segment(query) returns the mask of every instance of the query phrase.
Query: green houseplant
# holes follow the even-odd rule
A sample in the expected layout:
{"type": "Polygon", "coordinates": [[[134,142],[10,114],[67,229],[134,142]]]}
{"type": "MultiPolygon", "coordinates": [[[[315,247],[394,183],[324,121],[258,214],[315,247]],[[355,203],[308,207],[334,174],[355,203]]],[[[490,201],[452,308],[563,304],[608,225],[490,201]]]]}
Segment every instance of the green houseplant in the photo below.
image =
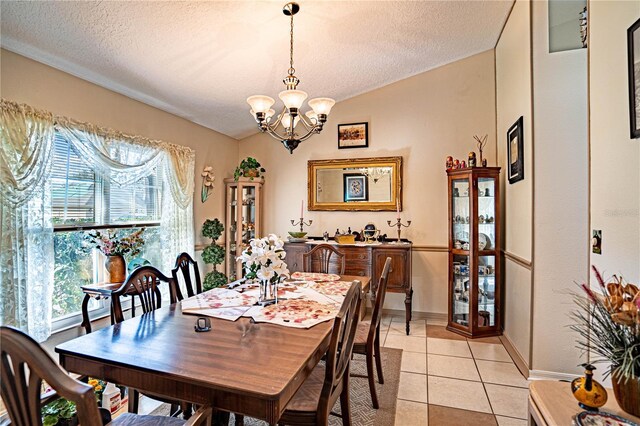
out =
{"type": "Polygon", "coordinates": [[[246,157],[248,158],[242,160],[239,165],[235,170],[234,175],[234,180],[237,181],[241,177],[248,177],[252,180],[256,177],[260,177],[261,173],[265,173],[266,171],[256,159],[251,157],[246,157]]]}
{"type": "Polygon", "coordinates": [[[202,235],[213,240],[211,244],[204,249],[202,255],[203,261],[207,264],[213,265],[213,271],[207,273],[203,283],[203,289],[208,290],[213,288],[222,287],[228,283],[228,279],[225,274],[217,270],[217,266],[224,262],[225,255],[225,251],[224,247],[218,245],[216,241],[222,234],[224,230],[222,223],[217,218],[212,220],[207,219],[203,224],[202,235]]]}

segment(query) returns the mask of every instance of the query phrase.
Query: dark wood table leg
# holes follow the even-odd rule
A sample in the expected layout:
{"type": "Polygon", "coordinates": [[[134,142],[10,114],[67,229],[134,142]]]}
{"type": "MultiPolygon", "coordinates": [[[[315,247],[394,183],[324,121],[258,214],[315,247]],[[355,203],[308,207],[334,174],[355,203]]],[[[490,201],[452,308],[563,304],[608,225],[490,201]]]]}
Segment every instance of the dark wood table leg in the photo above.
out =
{"type": "Polygon", "coordinates": [[[410,322],[412,318],[412,303],[413,289],[411,289],[406,293],[405,304],[405,308],[406,330],[406,334],[409,335],[410,333],[410,322]]]}
{"type": "Polygon", "coordinates": [[[82,312],[82,321],[81,326],[85,328],[85,332],[88,334],[92,332],[90,318],[89,319],[88,309],[88,305],[90,298],[89,294],[85,294],[84,298],[83,298],[81,310],[82,312]]]}

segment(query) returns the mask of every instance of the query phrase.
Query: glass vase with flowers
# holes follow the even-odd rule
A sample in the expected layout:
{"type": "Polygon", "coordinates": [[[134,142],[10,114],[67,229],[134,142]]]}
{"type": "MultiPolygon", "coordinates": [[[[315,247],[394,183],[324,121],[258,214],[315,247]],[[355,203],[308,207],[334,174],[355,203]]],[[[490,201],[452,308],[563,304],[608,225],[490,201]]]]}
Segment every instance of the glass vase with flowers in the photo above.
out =
{"type": "Polygon", "coordinates": [[[259,303],[263,305],[277,303],[278,284],[290,276],[285,260],[284,241],[274,234],[270,234],[268,237],[252,239],[249,244],[237,259],[242,262],[246,279],[258,281],[260,285],[260,290],[259,303]]]}

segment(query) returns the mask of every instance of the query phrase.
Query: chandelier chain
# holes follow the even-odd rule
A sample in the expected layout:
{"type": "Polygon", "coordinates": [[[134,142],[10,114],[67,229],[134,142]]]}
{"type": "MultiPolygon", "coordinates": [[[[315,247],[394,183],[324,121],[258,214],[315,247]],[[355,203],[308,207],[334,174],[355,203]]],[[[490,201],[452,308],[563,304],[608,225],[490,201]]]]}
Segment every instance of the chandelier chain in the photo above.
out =
{"type": "Polygon", "coordinates": [[[294,67],[293,66],[293,54],[294,32],[294,17],[293,12],[290,17],[290,67],[288,71],[289,76],[290,75],[294,75],[295,71],[294,67]]]}

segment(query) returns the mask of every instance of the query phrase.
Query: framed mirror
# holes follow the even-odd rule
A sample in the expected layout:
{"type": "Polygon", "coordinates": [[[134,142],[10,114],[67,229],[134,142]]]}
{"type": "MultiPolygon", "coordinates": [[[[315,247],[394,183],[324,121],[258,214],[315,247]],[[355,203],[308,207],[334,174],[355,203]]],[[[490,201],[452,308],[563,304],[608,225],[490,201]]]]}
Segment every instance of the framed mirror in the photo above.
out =
{"type": "Polygon", "coordinates": [[[402,211],[402,157],[380,157],[370,158],[331,160],[308,160],[308,210],[323,211],[394,211],[398,208],[402,211]]]}

